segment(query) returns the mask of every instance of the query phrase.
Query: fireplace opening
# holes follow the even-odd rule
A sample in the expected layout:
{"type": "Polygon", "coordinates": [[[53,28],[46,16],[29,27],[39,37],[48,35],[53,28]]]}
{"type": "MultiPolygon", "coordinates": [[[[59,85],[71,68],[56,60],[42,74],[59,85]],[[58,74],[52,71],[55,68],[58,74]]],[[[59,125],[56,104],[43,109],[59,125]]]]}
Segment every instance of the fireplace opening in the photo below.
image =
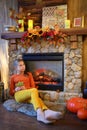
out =
{"type": "Polygon", "coordinates": [[[52,90],[57,91],[55,90],[63,91],[64,87],[64,53],[27,53],[22,55],[23,59],[24,60],[27,67],[27,71],[30,71],[33,75],[36,86],[38,86],[38,89],[41,90],[52,90]]]}

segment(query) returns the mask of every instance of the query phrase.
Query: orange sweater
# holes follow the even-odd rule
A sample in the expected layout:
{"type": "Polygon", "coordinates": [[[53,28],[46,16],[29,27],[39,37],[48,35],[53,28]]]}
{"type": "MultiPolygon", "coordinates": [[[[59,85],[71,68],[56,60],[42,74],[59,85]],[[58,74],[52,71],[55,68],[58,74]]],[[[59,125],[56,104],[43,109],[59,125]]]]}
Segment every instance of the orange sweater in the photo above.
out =
{"type": "Polygon", "coordinates": [[[31,73],[27,73],[30,74],[25,76],[25,75],[16,74],[12,76],[11,75],[10,84],[10,95],[12,95],[13,96],[15,92],[15,84],[19,82],[23,82],[26,89],[34,88],[35,87],[35,83],[33,77],[31,73]]]}

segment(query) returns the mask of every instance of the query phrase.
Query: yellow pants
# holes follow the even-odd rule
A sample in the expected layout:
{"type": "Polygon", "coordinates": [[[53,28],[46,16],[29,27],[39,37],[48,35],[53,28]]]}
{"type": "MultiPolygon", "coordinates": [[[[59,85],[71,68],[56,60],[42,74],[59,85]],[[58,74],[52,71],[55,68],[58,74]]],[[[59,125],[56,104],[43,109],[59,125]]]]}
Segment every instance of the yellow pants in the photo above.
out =
{"type": "Polygon", "coordinates": [[[32,89],[22,90],[15,93],[15,100],[18,102],[23,102],[32,103],[34,107],[35,111],[36,110],[39,108],[41,108],[43,110],[48,109],[46,105],[45,105],[41,99],[40,97],[39,99],[38,90],[35,88],[30,88],[32,89]]]}

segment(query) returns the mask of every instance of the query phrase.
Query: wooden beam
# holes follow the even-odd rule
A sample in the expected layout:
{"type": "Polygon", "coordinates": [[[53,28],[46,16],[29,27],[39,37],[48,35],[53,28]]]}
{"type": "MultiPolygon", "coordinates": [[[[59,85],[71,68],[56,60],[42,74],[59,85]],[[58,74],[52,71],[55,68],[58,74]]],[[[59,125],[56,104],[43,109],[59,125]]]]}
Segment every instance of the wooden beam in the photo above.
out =
{"type": "Polygon", "coordinates": [[[42,13],[42,8],[35,8],[33,9],[28,9],[26,10],[27,14],[28,12],[32,14],[38,14],[42,13]]]}
{"type": "MultiPolygon", "coordinates": [[[[86,35],[87,37],[87,28],[72,28],[68,29],[60,29],[61,32],[62,30],[62,32],[67,34],[68,35],[82,35],[82,36],[86,35]]],[[[15,39],[13,38],[17,39],[15,38],[21,38],[25,32],[11,32],[7,33],[9,32],[3,32],[5,33],[1,33],[1,38],[4,39],[8,40],[11,39],[15,39]]]]}
{"type": "Polygon", "coordinates": [[[27,6],[28,4],[28,6],[36,4],[36,0],[18,0],[18,4],[21,6],[27,6]]]}
{"type": "Polygon", "coordinates": [[[48,5],[49,3],[49,5],[54,3],[57,4],[66,4],[67,2],[67,0],[48,0],[50,1],[47,0],[43,2],[43,4],[48,5]]]}
{"type": "Polygon", "coordinates": [[[17,0],[19,1],[19,5],[27,9],[31,8],[32,9],[36,7],[36,8],[40,7],[39,8],[47,6],[51,6],[49,5],[53,6],[51,5],[55,6],[54,5],[66,4],[67,2],[67,0],[45,0],[47,1],[42,0],[42,2],[38,4],[39,3],[34,2],[36,1],[34,0],[31,2],[28,0],[17,0]]]}

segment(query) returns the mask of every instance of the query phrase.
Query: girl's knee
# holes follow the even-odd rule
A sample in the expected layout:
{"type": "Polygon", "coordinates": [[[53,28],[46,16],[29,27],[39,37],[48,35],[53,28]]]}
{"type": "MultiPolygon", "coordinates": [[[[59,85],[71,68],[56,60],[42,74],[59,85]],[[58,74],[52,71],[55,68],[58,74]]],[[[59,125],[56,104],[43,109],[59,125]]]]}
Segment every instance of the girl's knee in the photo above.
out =
{"type": "Polygon", "coordinates": [[[32,88],[32,92],[38,92],[37,88],[32,88]]]}

